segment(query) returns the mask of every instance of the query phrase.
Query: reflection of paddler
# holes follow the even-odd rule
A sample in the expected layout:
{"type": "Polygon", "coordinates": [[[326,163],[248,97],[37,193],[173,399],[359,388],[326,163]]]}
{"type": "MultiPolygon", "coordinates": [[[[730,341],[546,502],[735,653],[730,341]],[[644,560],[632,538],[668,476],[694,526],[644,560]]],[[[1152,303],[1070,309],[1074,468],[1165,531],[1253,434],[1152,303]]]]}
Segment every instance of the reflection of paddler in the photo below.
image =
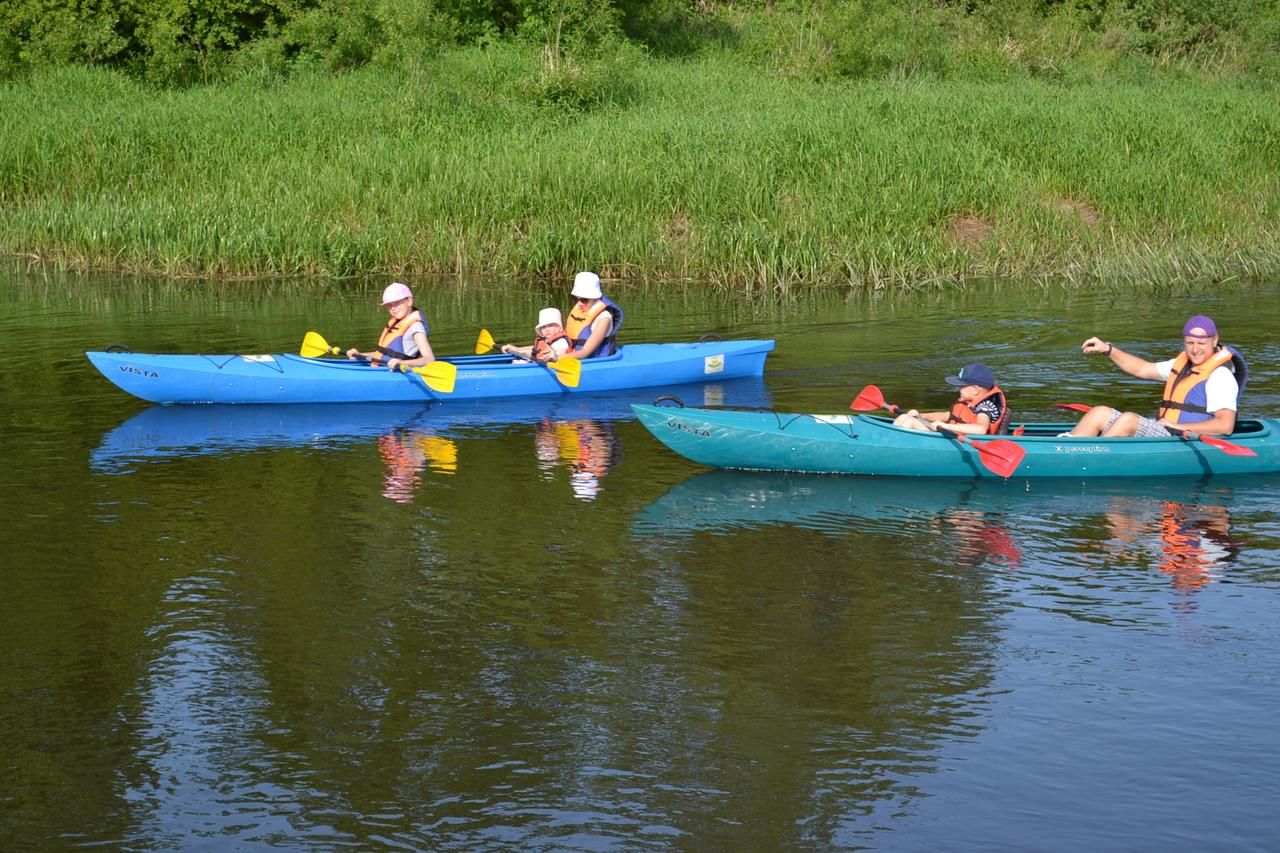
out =
{"type": "Polygon", "coordinates": [[[411,502],[420,480],[421,457],[399,434],[389,433],[379,437],[377,443],[379,453],[386,469],[383,494],[387,498],[402,503],[411,502]]]}
{"type": "Polygon", "coordinates": [[[601,490],[600,482],[614,462],[616,444],[612,430],[599,422],[587,420],[574,422],[578,435],[577,455],[571,462],[572,473],[570,480],[575,496],[584,500],[593,500],[601,490]]]}
{"type": "Polygon", "coordinates": [[[596,424],[585,425],[580,432],[577,458],[572,463],[574,471],[586,471],[598,477],[604,476],[611,465],[613,448],[612,444],[596,424]]]}
{"type": "Polygon", "coordinates": [[[535,455],[538,463],[538,467],[545,479],[550,479],[553,470],[559,459],[559,444],[556,432],[556,423],[545,419],[538,423],[535,432],[535,455]]]}
{"type": "Polygon", "coordinates": [[[1226,507],[1213,505],[1191,506],[1179,502],[1165,501],[1159,525],[1162,559],[1159,565],[1160,571],[1169,576],[1175,589],[1187,592],[1197,591],[1215,579],[1213,572],[1232,552],[1230,537],[1230,518],[1226,507]]]}
{"type": "Polygon", "coordinates": [[[561,461],[567,464],[572,464],[580,458],[581,444],[580,432],[576,423],[563,421],[556,423],[554,430],[557,442],[558,456],[561,461]]]}
{"type": "Polygon", "coordinates": [[[457,472],[458,453],[456,444],[449,438],[438,436],[422,436],[417,439],[416,445],[425,455],[429,468],[438,473],[451,475],[457,472]]]}
{"type": "Polygon", "coordinates": [[[570,482],[575,496],[585,500],[593,500],[600,492],[600,480],[618,460],[618,445],[611,426],[602,422],[586,419],[571,421],[543,421],[538,425],[535,444],[540,469],[548,470],[553,458],[570,468],[570,482]]]}
{"type": "Polygon", "coordinates": [[[406,432],[391,432],[379,437],[377,443],[379,453],[386,468],[383,496],[401,503],[410,502],[421,480],[421,470],[428,465],[436,473],[453,474],[457,468],[457,448],[452,440],[444,437],[406,432]]]}
{"type": "Polygon", "coordinates": [[[958,558],[970,558],[959,562],[981,563],[987,558],[993,558],[1011,569],[1021,568],[1022,551],[1007,528],[994,513],[958,508],[947,512],[934,523],[939,526],[945,523],[954,529],[957,541],[954,550],[958,558]]]}

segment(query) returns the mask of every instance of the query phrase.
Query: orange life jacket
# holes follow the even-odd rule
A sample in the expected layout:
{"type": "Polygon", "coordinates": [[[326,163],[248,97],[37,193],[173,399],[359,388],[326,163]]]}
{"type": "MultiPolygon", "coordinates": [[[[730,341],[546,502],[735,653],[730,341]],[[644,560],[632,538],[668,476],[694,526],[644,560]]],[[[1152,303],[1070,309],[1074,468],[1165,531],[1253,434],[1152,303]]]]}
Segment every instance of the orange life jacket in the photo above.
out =
{"type": "Polygon", "coordinates": [[[1160,571],[1170,576],[1174,587],[1181,591],[1194,591],[1207,585],[1211,579],[1210,573],[1211,563],[1202,544],[1202,534],[1189,522],[1185,505],[1165,501],[1163,505],[1164,510],[1160,523],[1161,550],[1164,558],[1159,565],[1160,571]]]}
{"type": "Polygon", "coordinates": [[[563,340],[569,344],[569,349],[572,349],[572,342],[568,335],[562,330],[560,333],[550,338],[546,338],[540,334],[536,337],[533,345],[532,354],[534,358],[545,358],[554,353],[554,344],[558,341],[563,340]]]}
{"type": "Polygon", "coordinates": [[[580,349],[589,337],[592,323],[606,308],[604,302],[599,300],[585,312],[580,312],[577,306],[571,311],[565,327],[566,336],[574,343],[574,349],[580,349]]]}
{"type": "Polygon", "coordinates": [[[1207,409],[1205,384],[1215,369],[1235,361],[1235,374],[1239,389],[1243,391],[1247,368],[1238,353],[1232,347],[1222,346],[1199,367],[1192,366],[1186,352],[1180,353],[1175,359],[1166,382],[1157,417],[1163,420],[1170,411],[1177,411],[1174,422],[1183,423],[1209,420],[1213,416],[1207,409]]]}
{"type": "Polygon", "coordinates": [[[613,318],[610,331],[592,357],[599,357],[611,355],[617,351],[616,337],[622,324],[623,314],[620,307],[603,295],[592,307],[584,312],[577,305],[571,310],[565,330],[574,350],[582,350],[591,334],[591,325],[601,312],[607,310],[613,318]]]}
{"type": "Polygon", "coordinates": [[[377,351],[391,358],[404,359],[412,358],[405,351],[404,336],[412,325],[417,322],[422,322],[425,328],[426,324],[419,310],[415,307],[402,319],[398,321],[393,317],[388,322],[380,336],[377,351]]]}
{"type": "Polygon", "coordinates": [[[972,424],[977,422],[977,413],[973,410],[978,404],[990,398],[997,397],[1001,412],[1000,417],[988,425],[987,434],[993,435],[1007,433],[1010,412],[1004,393],[996,386],[970,405],[959,399],[952,407],[948,419],[948,423],[959,423],[972,424]]]}

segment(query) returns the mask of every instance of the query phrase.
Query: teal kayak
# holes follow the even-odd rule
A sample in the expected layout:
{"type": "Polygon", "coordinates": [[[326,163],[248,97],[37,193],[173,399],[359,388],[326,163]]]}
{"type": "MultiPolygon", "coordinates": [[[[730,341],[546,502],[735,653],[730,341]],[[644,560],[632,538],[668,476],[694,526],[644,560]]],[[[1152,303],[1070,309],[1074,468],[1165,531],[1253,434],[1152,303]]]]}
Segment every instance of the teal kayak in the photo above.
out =
{"type": "Polygon", "coordinates": [[[873,415],[784,413],[775,411],[669,407],[645,404],[632,406],[639,420],[655,437],[673,451],[697,463],[718,468],[895,477],[1000,478],[986,463],[977,445],[1020,447],[1012,478],[1158,477],[1272,473],[1280,470],[1280,421],[1269,419],[1240,421],[1228,444],[1252,451],[1254,455],[1237,455],[1203,441],[1188,441],[1175,436],[1152,438],[1059,438],[1071,423],[1024,424],[1022,436],[974,437],[965,443],[939,433],[915,431],[893,426],[891,419],[873,415]]]}
{"type": "Polygon", "coordinates": [[[595,393],[762,375],[766,356],[775,347],[772,340],[716,340],[691,343],[627,344],[612,356],[584,360],[578,387],[566,387],[549,367],[498,355],[451,357],[439,361],[456,366],[456,381],[451,391],[439,391],[415,373],[396,373],[360,362],[285,354],[249,355],[177,355],[106,351],[86,352],[91,363],[108,379],[127,393],[154,403],[183,404],[431,402],[595,393]]]}

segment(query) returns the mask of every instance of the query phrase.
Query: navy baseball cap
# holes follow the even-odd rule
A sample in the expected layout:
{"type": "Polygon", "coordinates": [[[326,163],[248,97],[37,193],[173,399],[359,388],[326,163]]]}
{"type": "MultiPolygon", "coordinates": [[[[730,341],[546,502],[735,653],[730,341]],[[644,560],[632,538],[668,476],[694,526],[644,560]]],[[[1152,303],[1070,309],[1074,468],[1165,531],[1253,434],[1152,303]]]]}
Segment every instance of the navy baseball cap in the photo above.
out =
{"type": "Polygon", "coordinates": [[[946,382],[954,386],[961,387],[969,385],[976,385],[988,389],[994,388],[996,384],[994,373],[990,367],[980,363],[972,363],[964,366],[956,376],[946,376],[946,382]]]}

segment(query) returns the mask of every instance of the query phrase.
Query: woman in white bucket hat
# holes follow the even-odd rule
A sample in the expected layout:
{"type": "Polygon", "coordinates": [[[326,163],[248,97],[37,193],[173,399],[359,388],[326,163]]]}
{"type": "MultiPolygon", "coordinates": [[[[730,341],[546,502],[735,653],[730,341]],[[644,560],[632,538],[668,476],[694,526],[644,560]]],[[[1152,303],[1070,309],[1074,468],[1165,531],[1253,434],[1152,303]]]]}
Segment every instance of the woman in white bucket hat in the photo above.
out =
{"type": "Polygon", "coordinates": [[[602,293],[599,276],[595,272],[583,271],[576,274],[571,294],[576,300],[565,329],[573,348],[564,356],[582,359],[599,356],[609,356],[617,351],[616,336],[622,324],[624,316],[621,308],[602,293]]]}
{"type": "Polygon", "coordinates": [[[395,370],[402,364],[408,367],[426,365],[436,360],[428,339],[429,327],[423,314],[413,303],[413,296],[407,285],[394,281],[383,290],[381,304],[390,312],[390,318],[380,334],[378,346],[373,351],[365,352],[352,348],[346,352],[349,359],[366,359],[386,362],[388,368],[395,370]]]}

